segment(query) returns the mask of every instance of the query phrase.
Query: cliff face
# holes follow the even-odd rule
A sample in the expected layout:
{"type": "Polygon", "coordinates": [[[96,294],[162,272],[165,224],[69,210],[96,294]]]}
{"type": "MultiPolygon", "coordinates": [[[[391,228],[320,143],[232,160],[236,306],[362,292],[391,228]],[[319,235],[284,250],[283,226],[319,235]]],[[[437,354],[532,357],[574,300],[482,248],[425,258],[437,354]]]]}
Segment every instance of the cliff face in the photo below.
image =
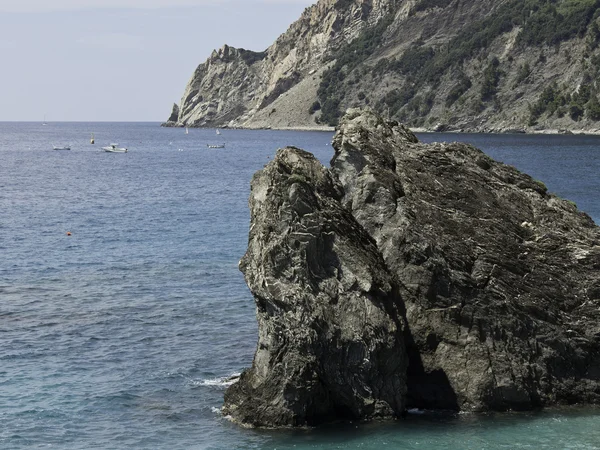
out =
{"type": "MultiPolygon", "coordinates": [[[[251,121],[258,111],[272,111],[271,105],[276,99],[306,78],[320,71],[326,56],[335,49],[356,38],[363,28],[370,26],[392,11],[395,0],[323,0],[306,9],[299,19],[265,51],[259,53],[225,46],[214,52],[209,59],[198,67],[187,85],[181,103],[181,111],[175,124],[193,126],[242,126],[251,121]]],[[[312,87],[311,101],[316,98],[316,87],[312,87]]],[[[308,112],[309,104],[303,108],[308,112]]]]}
{"type": "Polygon", "coordinates": [[[600,1],[556,0],[321,0],[308,9],[266,52],[256,53],[224,46],[198,67],[185,90],[178,118],[170,125],[267,127],[335,125],[345,108],[366,105],[412,126],[441,130],[488,131],[532,131],[540,129],[600,130],[600,110],[597,82],[600,64],[600,1]]]}
{"type": "Polygon", "coordinates": [[[600,402],[600,229],[571,203],[548,193],[543,184],[509,166],[494,161],[475,148],[461,143],[421,145],[409,130],[370,111],[351,110],[342,120],[334,141],[335,154],[330,171],[306,153],[296,149],[286,149],[252,180],[250,246],[240,265],[257,303],[259,342],[253,365],[226,393],[224,410],[240,422],[266,426],[313,424],[338,418],[366,419],[400,414],[402,406],[451,410],[524,410],[547,405],[600,402]],[[403,340],[394,334],[403,329],[403,340]]]}

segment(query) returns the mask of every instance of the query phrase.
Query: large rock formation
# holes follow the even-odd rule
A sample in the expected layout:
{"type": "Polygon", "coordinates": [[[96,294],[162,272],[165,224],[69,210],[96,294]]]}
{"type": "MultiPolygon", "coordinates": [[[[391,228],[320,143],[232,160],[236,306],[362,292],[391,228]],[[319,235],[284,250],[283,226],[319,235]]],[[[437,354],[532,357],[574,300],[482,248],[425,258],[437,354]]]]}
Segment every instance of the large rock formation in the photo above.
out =
{"type": "Polygon", "coordinates": [[[354,111],[345,116],[334,139],[335,155],[331,163],[344,188],[344,204],[376,242],[387,265],[402,286],[409,334],[407,341],[409,356],[408,403],[419,407],[470,410],[528,409],[552,403],[600,402],[600,231],[588,215],[578,211],[574,204],[548,193],[544,185],[510,166],[496,162],[477,149],[464,143],[421,145],[400,126],[368,111],[354,111]]]}
{"type": "Polygon", "coordinates": [[[173,104],[171,115],[169,117],[166,123],[163,123],[162,126],[172,127],[177,125],[178,118],[180,112],[179,107],[177,104],[173,104]]]}
{"type": "Polygon", "coordinates": [[[502,131],[571,130],[600,131],[600,106],[597,80],[600,74],[600,1],[544,0],[320,0],[308,9],[263,53],[224,46],[199,65],[185,89],[177,119],[168,124],[183,126],[300,127],[335,124],[345,108],[368,105],[411,126],[436,130],[502,131]]]}
{"type": "Polygon", "coordinates": [[[512,167],[494,161],[476,148],[461,143],[421,145],[409,130],[370,111],[351,110],[344,118],[334,139],[335,154],[330,171],[299,149],[287,149],[254,178],[250,203],[252,214],[249,249],[241,265],[258,306],[259,342],[253,365],[226,394],[225,411],[241,422],[266,426],[312,424],[338,417],[367,418],[397,414],[404,403],[404,356],[407,351],[406,405],[410,407],[483,411],[487,410],[528,409],[553,404],[600,403],[600,230],[587,215],[577,210],[574,204],[548,193],[544,185],[512,167]],[[394,334],[403,328],[404,341],[394,334]]]}
{"type": "Polygon", "coordinates": [[[337,180],[310,154],[294,148],[279,150],[275,159],[253,178],[250,202],[252,221],[248,251],[239,265],[256,301],[259,326],[259,341],[253,364],[226,393],[224,412],[242,423],[260,426],[286,426],[313,425],[338,418],[359,419],[392,417],[403,412],[406,386],[406,358],[398,292],[372,239],[340,203],[343,192],[337,180]]]}

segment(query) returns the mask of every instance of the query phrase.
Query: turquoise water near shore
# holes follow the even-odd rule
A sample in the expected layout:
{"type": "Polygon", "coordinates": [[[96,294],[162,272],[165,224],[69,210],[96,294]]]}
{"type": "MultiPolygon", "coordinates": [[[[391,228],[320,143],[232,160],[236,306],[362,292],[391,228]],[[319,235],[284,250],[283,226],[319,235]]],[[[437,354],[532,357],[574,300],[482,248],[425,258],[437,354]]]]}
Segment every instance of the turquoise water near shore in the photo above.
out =
{"type": "MultiPolygon", "coordinates": [[[[249,216],[247,204],[251,175],[271,159],[277,148],[290,144],[312,151],[326,164],[332,156],[331,133],[280,131],[223,130],[221,137],[212,130],[165,129],[149,123],[49,123],[0,123],[0,448],[113,449],[331,449],[344,448],[377,449],[507,449],[511,448],[600,449],[600,409],[568,409],[525,414],[468,415],[416,414],[391,423],[333,425],[316,430],[266,431],[241,429],[218,415],[227,377],[250,365],[256,341],[254,303],[236,266],[246,247],[249,216]],[[99,147],[115,141],[131,149],[126,155],[100,152],[99,147]],[[52,145],[71,144],[72,151],[52,151],[52,145]],[[224,142],[226,149],[208,149],[205,145],[224,142]],[[90,132],[95,132],[96,146],[89,145],[90,132]]],[[[600,223],[600,137],[571,136],[420,134],[422,141],[466,141],[545,182],[549,190],[570,199],[600,223]]]]}

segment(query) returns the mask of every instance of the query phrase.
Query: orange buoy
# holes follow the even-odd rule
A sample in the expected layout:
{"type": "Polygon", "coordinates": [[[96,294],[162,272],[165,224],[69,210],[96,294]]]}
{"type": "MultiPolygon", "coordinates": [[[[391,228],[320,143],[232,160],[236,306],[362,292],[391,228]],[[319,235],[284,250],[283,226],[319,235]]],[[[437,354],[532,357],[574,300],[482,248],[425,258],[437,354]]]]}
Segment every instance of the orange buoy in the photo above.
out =
{"type": "Polygon", "coordinates": [[[71,236],[73,234],[69,231],[67,231],[66,234],[67,236],[71,236]]]}

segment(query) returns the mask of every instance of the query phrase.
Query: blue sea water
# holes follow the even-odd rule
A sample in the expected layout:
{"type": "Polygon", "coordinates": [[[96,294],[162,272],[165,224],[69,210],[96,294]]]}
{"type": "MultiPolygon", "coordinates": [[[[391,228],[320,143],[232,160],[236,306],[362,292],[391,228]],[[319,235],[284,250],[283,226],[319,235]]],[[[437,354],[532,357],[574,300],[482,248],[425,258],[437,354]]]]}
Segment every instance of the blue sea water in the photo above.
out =
{"type": "MultiPolygon", "coordinates": [[[[225,388],[223,380],[251,364],[256,342],[254,303],[236,266],[246,247],[249,218],[247,203],[251,175],[271,159],[277,148],[290,144],[309,150],[326,163],[332,157],[331,133],[308,132],[223,130],[221,137],[211,130],[164,129],[153,123],[0,123],[0,449],[431,449],[600,449],[600,411],[596,409],[566,409],[524,414],[464,415],[425,414],[390,423],[334,425],[312,430],[280,431],[248,430],[233,425],[218,414],[225,388]],[[100,152],[99,147],[115,141],[130,149],[125,155],[100,152]],[[52,145],[71,144],[72,151],[52,151],[52,145]],[[206,144],[226,143],[226,149],[207,149],[206,144]],[[96,146],[88,144],[91,132],[95,132],[96,146]]],[[[600,224],[600,138],[577,136],[472,135],[420,134],[422,141],[466,141],[545,182],[551,191],[572,200],[600,224]]]]}

